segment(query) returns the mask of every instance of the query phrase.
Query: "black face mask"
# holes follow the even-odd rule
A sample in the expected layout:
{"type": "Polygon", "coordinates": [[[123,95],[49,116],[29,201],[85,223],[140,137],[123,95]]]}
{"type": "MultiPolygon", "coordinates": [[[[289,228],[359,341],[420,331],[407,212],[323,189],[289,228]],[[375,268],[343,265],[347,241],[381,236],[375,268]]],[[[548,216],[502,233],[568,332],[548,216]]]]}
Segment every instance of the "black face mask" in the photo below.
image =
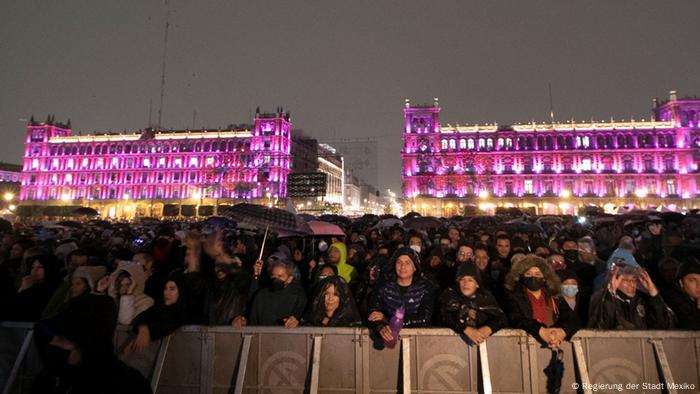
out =
{"type": "Polygon", "coordinates": [[[572,262],[577,260],[579,255],[578,252],[578,250],[565,250],[563,254],[564,254],[565,259],[568,261],[572,261],[572,262]]]}
{"type": "Polygon", "coordinates": [[[285,282],[279,279],[275,278],[275,280],[274,278],[270,287],[273,292],[278,292],[284,289],[285,285],[285,282]]]}
{"type": "Polygon", "coordinates": [[[535,291],[539,290],[543,287],[545,283],[544,278],[530,277],[522,277],[521,282],[527,289],[531,291],[535,291]]]}

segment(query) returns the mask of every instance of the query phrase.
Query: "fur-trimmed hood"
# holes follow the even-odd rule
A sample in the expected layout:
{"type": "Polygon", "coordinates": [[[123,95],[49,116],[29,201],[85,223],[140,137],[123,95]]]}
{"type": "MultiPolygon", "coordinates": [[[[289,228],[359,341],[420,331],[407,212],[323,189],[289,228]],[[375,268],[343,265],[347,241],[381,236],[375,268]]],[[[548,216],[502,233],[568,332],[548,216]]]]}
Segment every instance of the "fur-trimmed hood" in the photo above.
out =
{"type": "Polygon", "coordinates": [[[533,266],[539,268],[545,279],[546,287],[551,294],[554,295],[559,294],[561,282],[558,276],[552,267],[543,259],[535,255],[531,254],[514,264],[512,266],[505,279],[504,286],[509,290],[514,291],[520,284],[520,279],[523,274],[533,266]]]}

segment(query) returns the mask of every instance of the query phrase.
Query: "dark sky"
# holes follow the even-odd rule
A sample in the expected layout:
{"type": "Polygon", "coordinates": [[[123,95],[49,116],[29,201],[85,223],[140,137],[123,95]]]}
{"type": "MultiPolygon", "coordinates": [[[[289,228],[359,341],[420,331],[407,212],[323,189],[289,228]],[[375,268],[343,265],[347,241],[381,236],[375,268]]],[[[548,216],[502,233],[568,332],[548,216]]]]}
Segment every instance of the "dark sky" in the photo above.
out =
{"type": "MultiPolygon", "coordinates": [[[[293,124],[319,139],[379,137],[379,178],[381,187],[400,188],[400,151],[403,99],[409,97],[415,104],[440,97],[443,123],[502,123],[548,119],[549,105],[547,84],[551,82],[557,119],[648,118],[653,96],[666,98],[671,88],[683,95],[700,95],[700,1],[399,1],[172,1],[163,126],[182,129],[192,126],[193,111],[197,110],[196,127],[216,127],[247,122],[252,108],[272,111],[279,104],[291,111],[293,124]]],[[[158,107],[165,12],[164,1],[53,1],[3,0],[0,5],[0,132],[0,161],[21,162],[25,120],[33,113],[41,120],[52,112],[60,122],[70,118],[78,131],[140,129],[147,125],[150,99],[155,120],[158,107]]]]}

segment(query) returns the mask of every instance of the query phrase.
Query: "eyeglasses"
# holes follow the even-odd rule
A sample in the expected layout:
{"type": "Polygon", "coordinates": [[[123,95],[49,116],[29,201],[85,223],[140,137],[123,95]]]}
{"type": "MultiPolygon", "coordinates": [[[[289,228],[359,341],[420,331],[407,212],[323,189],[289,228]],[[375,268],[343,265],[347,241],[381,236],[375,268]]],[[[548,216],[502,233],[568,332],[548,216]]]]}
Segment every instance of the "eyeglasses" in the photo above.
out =
{"type": "Polygon", "coordinates": [[[458,255],[461,256],[468,256],[470,257],[474,255],[472,253],[464,252],[459,252],[458,255]]]}

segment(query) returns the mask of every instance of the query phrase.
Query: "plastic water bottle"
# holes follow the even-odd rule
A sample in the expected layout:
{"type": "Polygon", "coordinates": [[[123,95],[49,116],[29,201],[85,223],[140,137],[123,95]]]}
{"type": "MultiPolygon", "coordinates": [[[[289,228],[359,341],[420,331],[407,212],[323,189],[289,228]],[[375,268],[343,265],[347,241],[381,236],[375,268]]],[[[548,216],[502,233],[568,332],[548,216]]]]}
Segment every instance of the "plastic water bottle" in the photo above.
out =
{"type": "Polygon", "coordinates": [[[399,333],[403,326],[404,322],[404,317],[405,311],[403,305],[396,310],[390,320],[389,325],[393,339],[390,341],[384,341],[385,346],[391,349],[394,348],[398,340],[399,333]]]}

